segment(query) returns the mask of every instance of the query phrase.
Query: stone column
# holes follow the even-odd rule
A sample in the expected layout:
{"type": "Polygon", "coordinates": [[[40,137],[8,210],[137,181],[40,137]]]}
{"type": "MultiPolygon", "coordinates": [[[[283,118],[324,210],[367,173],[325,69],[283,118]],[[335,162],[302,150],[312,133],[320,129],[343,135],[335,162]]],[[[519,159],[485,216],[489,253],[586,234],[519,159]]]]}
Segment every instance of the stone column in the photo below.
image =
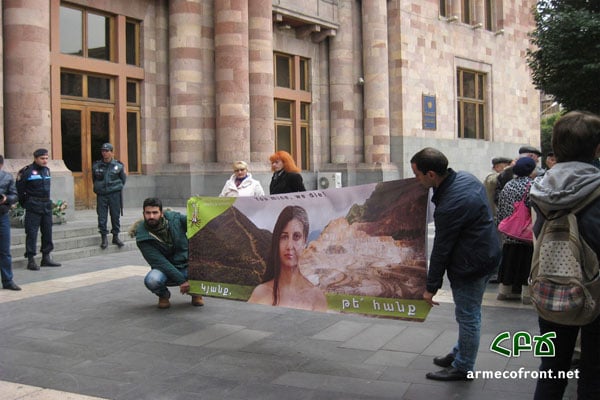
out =
{"type": "Polygon", "coordinates": [[[3,55],[4,65],[4,108],[5,122],[4,127],[6,158],[22,158],[31,159],[33,150],[42,147],[51,150],[51,113],[50,88],[50,1],[36,1],[4,0],[2,4],[3,8],[4,51],[3,55]]]}
{"type": "Polygon", "coordinates": [[[216,117],[217,161],[228,163],[238,160],[248,160],[250,156],[250,109],[249,86],[248,33],[248,1],[227,1],[215,0],[215,49],[216,117]]]}
{"type": "Polygon", "coordinates": [[[402,63],[403,57],[402,30],[402,14],[400,2],[388,2],[388,29],[390,33],[388,46],[389,48],[389,86],[390,128],[390,161],[396,164],[401,171],[406,166],[404,158],[403,123],[403,78],[402,63]]]}
{"type": "Polygon", "coordinates": [[[169,5],[169,63],[170,73],[169,84],[170,106],[170,163],[188,163],[205,161],[203,155],[202,121],[200,107],[203,96],[201,89],[202,76],[201,67],[201,48],[202,0],[170,0],[169,5]]]}
{"type": "Polygon", "coordinates": [[[273,33],[272,10],[272,0],[249,0],[249,85],[250,107],[250,162],[267,162],[269,157],[274,151],[274,117],[273,84],[274,75],[273,66],[273,33]]]}
{"type": "Polygon", "coordinates": [[[388,163],[390,159],[389,99],[389,87],[387,27],[387,0],[382,0],[362,1],[363,29],[363,42],[364,84],[364,129],[365,151],[365,163],[388,163]]]}
{"type": "Polygon", "coordinates": [[[482,0],[480,1],[476,1],[475,4],[475,13],[473,21],[471,21],[471,25],[476,25],[480,23],[482,24],[482,28],[484,27],[485,23],[485,8],[484,1],[482,0]]]}
{"type": "Polygon", "coordinates": [[[144,164],[144,172],[151,174],[156,169],[170,162],[169,127],[169,51],[169,11],[168,0],[157,0],[155,9],[155,13],[145,25],[143,30],[144,36],[143,41],[144,45],[145,95],[142,100],[144,109],[142,116],[145,135],[143,139],[144,143],[141,150],[143,155],[142,159],[149,162],[144,164]]]}
{"type": "Polygon", "coordinates": [[[353,63],[353,38],[354,34],[353,21],[353,1],[341,0],[338,4],[338,16],[340,26],[345,28],[339,30],[336,36],[330,38],[330,84],[331,158],[330,163],[350,163],[360,161],[355,159],[355,150],[354,135],[356,115],[354,104],[354,89],[358,82],[359,76],[354,72],[353,63]]]}
{"type": "Polygon", "coordinates": [[[451,2],[451,12],[452,12],[450,16],[454,16],[458,17],[459,22],[460,21],[462,17],[462,12],[461,1],[463,0],[450,0],[451,2]]]}

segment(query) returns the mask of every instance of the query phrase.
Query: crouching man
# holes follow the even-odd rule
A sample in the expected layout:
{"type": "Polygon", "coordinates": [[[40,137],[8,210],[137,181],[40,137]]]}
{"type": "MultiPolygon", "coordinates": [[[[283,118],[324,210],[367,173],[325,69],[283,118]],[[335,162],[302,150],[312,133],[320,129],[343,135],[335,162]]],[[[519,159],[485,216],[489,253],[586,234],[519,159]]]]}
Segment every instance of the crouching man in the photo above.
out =
{"type": "MultiPolygon", "coordinates": [[[[187,220],[186,216],[178,212],[166,210],[163,214],[162,201],[157,198],[146,198],[143,204],[143,213],[144,221],[136,224],[130,233],[136,237],[136,243],[144,258],[152,269],[146,276],[144,282],[148,289],[159,297],[158,308],[165,309],[170,307],[170,294],[168,286],[179,286],[180,294],[189,294],[190,285],[187,279],[188,257],[187,220]]],[[[191,305],[196,306],[203,306],[202,295],[192,295],[191,305]]]]}

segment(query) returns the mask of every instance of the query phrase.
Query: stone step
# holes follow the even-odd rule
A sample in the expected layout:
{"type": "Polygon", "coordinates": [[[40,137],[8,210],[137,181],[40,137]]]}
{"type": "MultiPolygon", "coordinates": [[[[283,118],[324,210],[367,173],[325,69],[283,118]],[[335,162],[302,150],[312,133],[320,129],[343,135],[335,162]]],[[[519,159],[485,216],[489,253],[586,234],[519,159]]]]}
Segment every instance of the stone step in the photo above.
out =
{"type": "MultiPolygon", "coordinates": [[[[57,224],[53,225],[52,235],[55,242],[62,239],[78,238],[88,236],[97,236],[98,240],[100,240],[100,235],[94,221],[75,221],[62,224],[57,224]]],[[[23,227],[11,227],[11,247],[25,244],[26,236],[23,227]]],[[[120,236],[123,241],[125,237],[129,237],[128,233],[129,227],[139,219],[132,218],[121,219],[121,231],[120,236]]],[[[109,233],[109,240],[113,238],[109,233]]],[[[38,239],[40,234],[38,232],[38,239]]]]}
{"type": "MultiPolygon", "coordinates": [[[[51,255],[54,261],[61,263],[62,262],[77,259],[83,259],[89,257],[120,252],[127,252],[135,250],[137,251],[137,247],[134,240],[126,241],[124,247],[120,249],[117,246],[110,244],[108,248],[103,250],[97,245],[59,251],[53,251],[51,255]]],[[[13,269],[22,268],[26,268],[27,263],[27,259],[23,257],[23,252],[17,256],[13,255],[12,262],[13,269]]],[[[39,264],[41,260],[41,255],[36,255],[36,262],[39,264]]]]}
{"type": "MultiPolygon", "coordinates": [[[[111,243],[113,234],[108,235],[109,247],[103,250],[99,247],[101,238],[98,232],[96,215],[89,213],[79,213],[80,218],[61,224],[54,224],[52,232],[54,247],[52,256],[55,261],[59,262],[106,254],[136,250],[135,238],[129,236],[128,231],[132,224],[139,220],[139,215],[121,216],[121,232],[119,237],[126,245],[120,249],[111,243]]],[[[25,268],[28,260],[24,257],[26,236],[23,228],[11,227],[11,251],[13,268],[25,268]]],[[[41,233],[38,232],[38,242],[36,248],[38,252],[36,259],[39,265],[41,257],[39,251],[41,240],[41,233]]]]}
{"type": "MultiPolygon", "coordinates": [[[[90,247],[99,247],[101,239],[100,234],[72,236],[61,238],[60,235],[57,239],[53,231],[54,255],[58,252],[75,249],[90,247]]],[[[16,245],[11,245],[11,254],[13,258],[17,258],[25,253],[25,244],[23,239],[23,243],[16,245]]],[[[134,242],[134,238],[130,238],[128,234],[120,234],[119,237],[125,243],[130,242],[128,241],[134,242]]],[[[39,251],[41,243],[40,235],[38,233],[38,240],[36,249],[39,251]]],[[[109,246],[114,246],[112,243],[112,235],[108,235],[108,240],[109,246]]]]}

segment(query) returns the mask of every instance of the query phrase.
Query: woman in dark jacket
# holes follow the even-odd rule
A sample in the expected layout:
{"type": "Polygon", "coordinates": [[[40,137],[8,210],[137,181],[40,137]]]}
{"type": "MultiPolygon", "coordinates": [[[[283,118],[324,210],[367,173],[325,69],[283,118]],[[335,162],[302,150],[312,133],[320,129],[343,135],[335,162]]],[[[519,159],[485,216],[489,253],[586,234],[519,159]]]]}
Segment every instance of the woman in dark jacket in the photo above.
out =
{"type": "Polygon", "coordinates": [[[270,186],[270,194],[279,194],[295,192],[301,192],[306,191],[303,182],[302,176],[299,174],[300,170],[296,165],[290,154],[284,151],[278,151],[271,155],[269,159],[271,163],[273,174],[270,186]]]}

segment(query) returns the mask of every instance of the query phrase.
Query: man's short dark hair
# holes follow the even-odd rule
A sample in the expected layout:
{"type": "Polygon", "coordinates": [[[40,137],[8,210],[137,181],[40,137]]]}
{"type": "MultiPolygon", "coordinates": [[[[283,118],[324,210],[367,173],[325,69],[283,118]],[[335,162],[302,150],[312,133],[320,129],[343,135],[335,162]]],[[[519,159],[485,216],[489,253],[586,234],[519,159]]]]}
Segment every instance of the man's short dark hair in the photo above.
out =
{"type": "Polygon", "coordinates": [[[431,170],[439,176],[444,176],[447,174],[448,164],[448,160],[444,154],[440,151],[431,147],[427,147],[416,153],[410,160],[411,164],[415,164],[417,169],[424,174],[431,170]]]}
{"type": "Polygon", "coordinates": [[[147,207],[158,207],[161,212],[162,212],[163,207],[162,205],[162,201],[158,198],[152,197],[150,198],[146,198],[143,203],[143,209],[145,209],[147,207]]]}
{"type": "Polygon", "coordinates": [[[0,155],[0,164],[4,164],[4,159],[3,155],[0,155]]]}
{"type": "Polygon", "coordinates": [[[47,156],[49,153],[47,149],[43,148],[39,148],[33,152],[33,156],[36,158],[43,156],[47,156]]]}
{"type": "Polygon", "coordinates": [[[552,139],[552,146],[557,162],[579,161],[584,162],[592,162],[596,157],[596,150],[600,142],[600,117],[591,113],[579,111],[572,111],[561,117],[555,124],[553,128],[552,139]]]}

